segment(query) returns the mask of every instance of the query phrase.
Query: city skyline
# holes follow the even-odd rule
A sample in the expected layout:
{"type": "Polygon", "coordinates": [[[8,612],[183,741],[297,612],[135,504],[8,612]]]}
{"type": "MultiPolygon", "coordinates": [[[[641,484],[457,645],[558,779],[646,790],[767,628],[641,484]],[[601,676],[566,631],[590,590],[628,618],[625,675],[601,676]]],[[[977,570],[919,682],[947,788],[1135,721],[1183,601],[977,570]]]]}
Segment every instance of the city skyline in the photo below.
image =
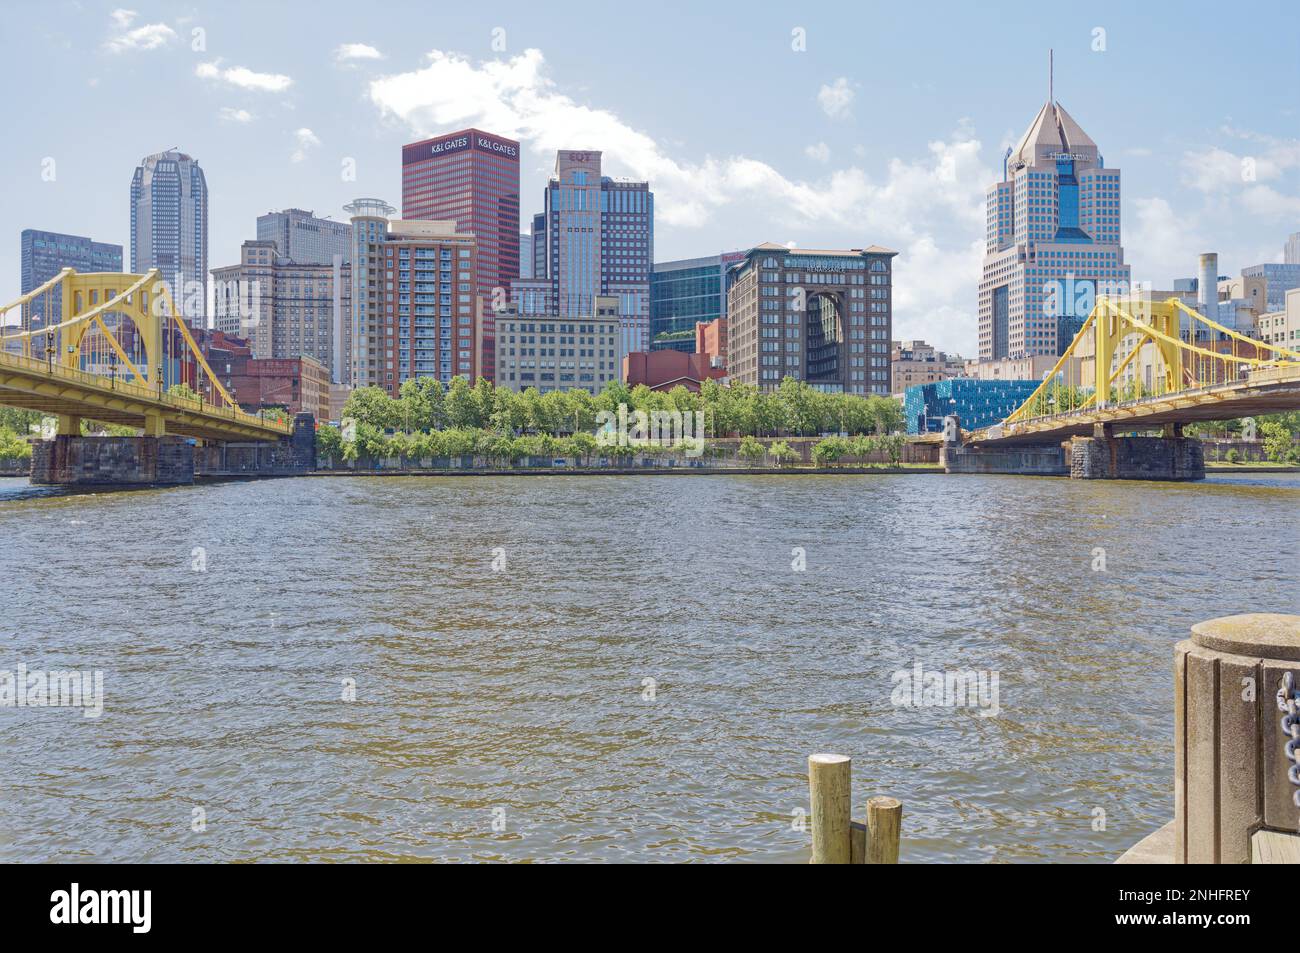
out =
{"type": "MultiPolygon", "coordinates": [[[[969,44],[975,13],[955,7],[942,23],[917,24],[906,11],[792,11],[760,4],[743,34],[726,30],[726,16],[685,9],[645,24],[636,49],[657,83],[640,82],[621,63],[564,52],[584,47],[528,7],[478,14],[450,11],[424,30],[390,26],[343,7],[323,7],[310,55],[275,42],[292,12],[239,4],[174,12],[160,6],[67,5],[62,17],[19,6],[10,15],[34,37],[5,66],[14,85],[39,62],[52,70],[44,101],[64,99],[74,121],[55,123],[48,110],[20,99],[13,109],[25,132],[0,162],[15,188],[0,265],[15,295],[18,289],[18,233],[25,228],[65,232],[129,246],[127,182],[140,157],[175,146],[200,161],[210,188],[209,266],[233,264],[261,213],[298,206],[345,222],[342,206],[357,195],[400,196],[402,144],[472,126],[521,142],[521,222],[529,221],[559,148],[601,149],[611,174],[648,181],[656,196],[655,251],[658,261],[700,257],[771,241],[806,247],[863,247],[876,242],[898,249],[894,337],[924,339],[961,354],[976,354],[977,287],[984,242],[984,191],[1047,92],[1047,48],[1056,49],[1056,93],[1124,175],[1124,246],[1134,279],[1162,286],[1191,272],[1198,252],[1216,249],[1226,272],[1282,258],[1282,245],[1300,222],[1300,141],[1294,137],[1298,67],[1281,29],[1261,35],[1250,56],[1226,49],[1243,67],[1150,87],[1142,57],[1121,54],[1159,34],[1172,46],[1213,44],[1212,18],[1099,6],[1085,12],[1049,11],[1039,25],[1009,24],[994,43],[969,44]],[[1014,76],[972,67],[1009,56],[1019,65],[1014,76]],[[106,118],[133,100],[150,104],[123,120],[106,118]],[[736,91],[723,115],[712,104],[723,89],[736,91]],[[854,46],[867,31],[870,58],[854,46]]],[[[1273,20],[1293,15],[1277,3],[1273,20]]]]}

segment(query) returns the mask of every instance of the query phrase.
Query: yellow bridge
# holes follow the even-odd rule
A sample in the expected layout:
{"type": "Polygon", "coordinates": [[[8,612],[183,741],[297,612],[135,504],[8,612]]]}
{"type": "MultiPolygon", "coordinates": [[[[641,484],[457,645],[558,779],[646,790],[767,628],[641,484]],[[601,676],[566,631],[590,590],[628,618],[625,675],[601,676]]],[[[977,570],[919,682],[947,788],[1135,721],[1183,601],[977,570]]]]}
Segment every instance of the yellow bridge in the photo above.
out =
{"type": "Polygon", "coordinates": [[[1300,352],[1247,337],[1204,316],[1175,297],[1156,302],[1140,298],[1114,298],[1101,296],[1078,334],[1035,392],[1000,424],[971,432],[967,442],[977,445],[1047,444],[1094,433],[1097,427],[1140,430],[1201,421],[1221,420],[1300,409],[1300,352]]]}
{"type": "Polygon", "coordinates": [[[49,281],[7,305],[0,306],[0,382],[0,404],[58,416],[60,434],[79,435],[82,419],[141,428],[145,436],[175,435],[225,441],[276,440],[292,433],[292,424],[251,415],[241,410],[208,364],[181,316],[176,313],[171,293],[157,268],[143,275],[116,273],[82,273],[66,268],[49,281]],[[7,312],[28,305],[42,295],[47,316],[46,327],[9,333],[7,312]],[[169,369],[193,361],[196,387],[169,393],[169,378],[182,376],[169,369]],[[48,314],[57,289],[59,321],[48,314]]]}

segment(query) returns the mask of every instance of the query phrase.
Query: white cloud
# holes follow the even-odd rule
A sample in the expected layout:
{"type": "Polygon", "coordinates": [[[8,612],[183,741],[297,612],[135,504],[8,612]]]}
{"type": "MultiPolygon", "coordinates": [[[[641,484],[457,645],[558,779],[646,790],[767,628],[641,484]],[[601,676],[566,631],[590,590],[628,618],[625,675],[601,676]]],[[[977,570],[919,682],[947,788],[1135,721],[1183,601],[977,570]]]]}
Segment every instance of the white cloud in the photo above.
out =
{"type": "Polygon", "coordinates": [[[320,145],[320,140],[312,130],[304,127],[296,130],[295,135],[297,146],[291,157],[292,162],[299,163],[305,160],[309,151],[320,145]]]}
{"type": "Polygon", "coordinates": [[[1124,243],[1131,264],[1132,278],[1135,283],[1141,282],[1157,290],[1170,290],[1173,278],[1195,275],[1199,254],[1217,247],[1196,225],[1197,218],[1175,210],[1166,199],[1158,197],[1136,198],[1132,203],[1133,214],[1124,236],[1124,243]]]}
{"type": "Polygon", "coordinates": [[[1300,220],[1300,196],[1284,194],[1271,187],[1262,185],[1255,185],[1243,190],[1242,199],[1247,210],[1256,216],[1283,219],[1290,222],[1300,220]]]}
{"type": "Polygon", "coordinates": [[[1213,192],[1242,182],[1242,169],[1241,158],[1216,146],[1201,150],[1186,152],[1182,160],[1183,172],[1183,184],[1203,192],[1213,192]]]}
{"type": "Polygon", "coordinates": [[[231,107],[222,107],[219,111],[219,118],[225,121],[229,121],[241,123],[248,123],[255,117],[248,111],[243,109],[231,107]]]}
{"type": "Polygon", "coordinates": [[[1282,139],[1238,130],[1224,129],[1224,133],[1256,143],[1259,148],[1241,154],[1216,146],[1185,152],[1182,161],[1184,185],[1206,193],[1216,193],[1261,182],[1275,181],[1300,168],[1300,139],[1282,139]]]}
{"type": "Polygon", "coordinates": [[[269,92],[282,92],[294,83],[290,76],[279,74],[259,73],[242,66],[222,68],[218,60],[211,62],[198,64],[195,69],[195,75],[201,78],[222,82],[242,89],[269,92]]]}
{"type": "MultiPolygon", "coordinates": [[[[967,122],[946,139],[931,142],[925,155],[912,159],[894,158],[879,178],[855,166],[828,170],[815,180],[790,179],[765,161],[741,155],[691,157],[664,146],[611,111],[578,102],[558,89],[546,74],[543,53],[532,48],[512,58],[474,63],[461,55],[434,50],[420,69],[377,78],[369,84],[369,97],[385,116],[401,121],[413,136],[427,136],[473,125],[516,139],[547,160],[559,149],[600,149],[610,173],[648,180],[656,194],[656,217],[662,227],[700,227],[725,210],[740,215],[761,204],[766,229],[799,235],[805,247],[827,247],[818,235],[832,229],[852,234],[854,245],[882,244],[900,250],[899,269],[911,288],[898,294],[898,324],[917,337],[944,330],[934,343],[952,350],[974,351],[975,311],[983,241],[977,239],[952,249],[941,246],[938,235],[983,236],[985,223],[984,190],[996,173],[980,161],[981,144],[967,122]]],[[[735,235],[736,246],[777,238],[770,233],[735,235]]]]}
{"type": "Polygon", "coordinates": [[[336,61],[343,62],[359,60],[376,60],[383,59],[384,55],[375,47],[364,43],[344,43],[335,49],[334,54],[336,61]]]}
{"type": "Polygon", "coordinates": [[[831,152],[829,146],[824,142],[818,142],[817,144],[807,146],[804,151],[806,156],[819,162],[825,163],[830,160],[831,152]]]}
{"type": "Polygon", "coordinates": [[[131,29],[131,25],[137,16],[136,11],[120,8],[114,10],[110,15],[115,31],[103,44],[104,49],[112,53],[153,50],[166,45],[177,38],[175,31],[163,22],[147,24],[131,29]]]}
{"type": "Polygon", "coordinates": [[[817,99],[824,113],[832,119],[847,119],[851,114],[851,109],[856,94],[855,89],[846,77],[839,77],[830,85],[822,85],[817,95],[817,99]]]}

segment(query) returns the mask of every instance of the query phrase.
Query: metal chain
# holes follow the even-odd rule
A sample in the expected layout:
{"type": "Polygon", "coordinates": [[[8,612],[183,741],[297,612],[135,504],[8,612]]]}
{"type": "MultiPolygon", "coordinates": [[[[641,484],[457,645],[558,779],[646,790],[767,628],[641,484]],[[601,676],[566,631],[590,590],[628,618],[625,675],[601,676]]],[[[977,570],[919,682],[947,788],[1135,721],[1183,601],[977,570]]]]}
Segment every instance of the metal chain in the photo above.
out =
{"type": "Polygon", "coordinates": [[[1300,755],[1296,752],[1300,745],[1300,690],[1297,690],[1293,673],[1285,672],[1283,678],[1283,682],[1277,693],[1277,703],[1279,710],[1284,713],[1280,723],[1283,734],[1287,739],[1284,745],[1285,756],[1291,763],[1287,773],[1289,781],[1298,788],[1293,797],[1294,804],[1300,809],[1300,755]]]}

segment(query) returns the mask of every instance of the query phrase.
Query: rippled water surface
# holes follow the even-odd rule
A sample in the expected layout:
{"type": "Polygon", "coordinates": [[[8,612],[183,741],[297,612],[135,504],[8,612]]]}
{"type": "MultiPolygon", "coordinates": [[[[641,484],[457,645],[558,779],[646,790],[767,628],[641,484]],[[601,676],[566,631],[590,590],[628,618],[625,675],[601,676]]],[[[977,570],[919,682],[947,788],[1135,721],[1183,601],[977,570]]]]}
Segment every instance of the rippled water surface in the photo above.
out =
{"type": "Polygon", "coordinates": [[[791,820],[807,804],[806,755],[827,749],[854,756],[855,801],[883,792],[905,801],[904,861],[1107,861],[1171,817],[1171,649],[1195,620],[1245,611],[1300,612],[1300,481],[1294,475],[1218,476],[1196,486],[942,475],[802,476],[305,478],[137,492],[61,495],[0,479],[0,669],[102,669],[106,711],[96,720],[71,709],[1,707],[0,860],[805,860],[807,838],[791,820]],[[992,670],[999,674],[999,713],[892,705],[895,671],[992,670]],[[342,700],[344,679],[355,680],[356,701],[342,700]],[[196,807],[205,813],[206,830],[191,830],[196,807]],[[1105,831],[1093,830],[1094,809],[1105,810],[1105,831]]]}

